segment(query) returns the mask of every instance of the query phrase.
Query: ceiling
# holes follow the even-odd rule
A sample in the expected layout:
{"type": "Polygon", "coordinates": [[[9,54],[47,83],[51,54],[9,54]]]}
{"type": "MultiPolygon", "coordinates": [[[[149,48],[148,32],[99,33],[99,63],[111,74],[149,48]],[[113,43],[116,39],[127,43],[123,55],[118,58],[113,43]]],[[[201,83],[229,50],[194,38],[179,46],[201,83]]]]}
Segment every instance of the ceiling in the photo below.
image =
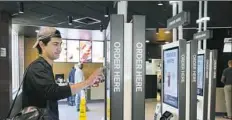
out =
{"type": "MultiPolygon", "coordinates": [[[[105,29],[108,24],[109,18],[104,17],[106,7],[109,7],[109,14],[115,14],[117,10],[117,6],[115,6],[113,1],[91,1],[61,1],[57,2],[51,1],[24,1],[24,13],[19,15],[18,10],[18,2],[8,1],[5,2],[1,1],[0,4],[0,10],[4,10],[12,14],[12,24],[20,24],[23,26],[52,26],[65,28],[88,29],[100,29],[101,23],[105,29]],[[101,21],[100,23],[92,24],[91,25],[75,22],[71,25],[68,24],[68,16],[72,16],[73,20],[88,17],[90,17],[101,21]]],[[[130,21],[133,15],[146,15],[146,28],[155,28],[159,27],[164,28],[166,27],[166,22],[168,18],[172,17],[172,6],[167,2],[161,2],[165,5],[161,6],[158,6],[159,1],[128,1],[128,22],[130,21]]],[[[213,27],[225,27],[232,26],[232,17],[231,13],[232,9],[232,2],[228,1],[208,1],[208,16],[212,19],[208,22],[208,26],[213,27]]],[[[197,27],[196,21],[198,18],[198,1],[183,2],[183,9],[190,12],[191,21],[189,25],[184,27],[197,27]]],[[[32,32],[32,29],[36,29],[38,28],[25,27],[23,33],[32,32]]]]}

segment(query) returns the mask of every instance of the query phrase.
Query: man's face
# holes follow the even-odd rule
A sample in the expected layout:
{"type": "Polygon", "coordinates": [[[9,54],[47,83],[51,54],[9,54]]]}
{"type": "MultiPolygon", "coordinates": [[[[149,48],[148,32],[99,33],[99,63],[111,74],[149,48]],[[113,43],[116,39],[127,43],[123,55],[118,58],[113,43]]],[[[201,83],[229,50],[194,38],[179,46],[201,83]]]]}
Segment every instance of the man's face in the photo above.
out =
{"type": "Polygon", "coordinates": [[[61,48],[62,40],[61,38],[51,38],[51,39],[46,46],[44,44],[40,45],[43,47],[41,47],[44,53],[49,59],[54,60],[58,59],[62,50],[61,48]]]}

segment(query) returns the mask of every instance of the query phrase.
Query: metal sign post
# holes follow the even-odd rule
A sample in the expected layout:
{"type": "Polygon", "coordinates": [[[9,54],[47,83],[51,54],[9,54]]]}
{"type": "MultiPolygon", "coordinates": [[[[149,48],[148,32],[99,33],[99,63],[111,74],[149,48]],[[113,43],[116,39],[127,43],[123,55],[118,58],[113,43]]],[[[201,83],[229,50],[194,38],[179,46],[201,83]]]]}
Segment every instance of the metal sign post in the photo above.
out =
{"type": "Polygon", "coordinates": [[[199,32],[194,34],[193,39],[196,40],[210,39],[213,37],[212,31],[207,30],[205,31],[199,32]]]}
{"type": "Polygon", "coordinates": [[[217,50],[211,50],[210,53],[210,71],[209,75],[210,73],[209,89],[210,93],[209,91],[209,98],[208,102],[209,100],[208,105],[209,105],[208,110],[208,120],[212,120],[215,119],[215,113],[216,97],[216,92],[217,76],[217,56],[218,58],[217,53],[218,55],[217,50]]]}
{"type": "Polygon", "coordinates": [[[190,20],[190,17],[188,12],[182,11],[184,12],[182,12],[167,20],[167,28],[168,30],[179,27],[180,26],[189,24],[190,20]]]}
{"type": "Polygon", "coordinates": [[[198,41],[194,40],[191,40],[190,43],[190,97],[189,102],[190,100],[189,117],[188,115],[189,119],[190,120],[197,120],[197,62],[198,64],[197,60],[198,48],[197,49],[198,45],[198,41]]]}
{"type": "Polygon", "coordinates": [[[124,105],[124,60],[124,16],[122,15],[111,15],[110,24],[111,26],[110,45],[110,70],[111,77],[110,82],[110,120],[123,120],[123,116],[124,110],[123,111],[124,105]]]}
{"type": "Polygon", "coordinates": [[[209,58],[209,50],[205,50],[205,54],[204,57],[205,61],[204,64],[205,62],[204,66],[205,72],[205,77],[203,89],[204,90],[203,93],[203,97],[204,95],[203,100],[203,119],[201,120],[207,120],[208,109],[207,105],[208,107],[208,98],[209,84],[209,63],[210,65],[209,58]]]}
{"type": "Polygon", "coordinates": [[[133,52],[132,57],[132,81],[132,120],[144,120],[145,118],[145,88],[144,90],[145,84],[145,72],[146,68],[145,63],[145,45],[146,47],[145,38],[145,16],[139,16],[135,15],[134,17],[133,15],[133,31],[132,52],[133,52]]]}
{"type": "MultiPolygon", "coordinates": [[[[189,13],[184,11],[183,10],[183,1],[171,1],[170,3],[172,4],[173,8],[173,17],[167,20],[167,29],[170,30],[172,29],[173,31],[173,42],[175,43],[170,43],[170,46],[172,46],[172,44],[178,45],[178,66],[179,64],[178,71],[178,77],[177,93],[178,93],[175,99],[177,99],[178,100],[174,100],[174,98],[168,98],[171,96],[167,95],[165,96],[164,94],[166,93],[162,92],[162,102],[163,100],[162,107],[162,113],[165,113],[163,112],[168,111],[174,114],[174,120],[186,120],[186,49],[187,51],[186,44],[187,44],[186,40],[183,39],[183,26],[189,24],[190,18],[189,13]],[[177,104],[174,105],[174,108],[172,105],[176,102],[170,102],[172,101],[177,101],[177,104]],[[175,41],[180,40],[177,42],[175,41]],[[177,8],[178,5],[178,10],[177,8]]],[[[164,58],[166,54],[162,56],[165,64],[165,58],[164,58]]],[[[164,75],[163,73],[163,80],[166,79],[164,75]]],[[[165,90],[164,86],[162,86],[163,91],[165,90]]],[[[167,50],[163,48],[163,51],[167,50]]],[[[162,81],[165,83],[163,84],[168,84],[164,82],[166,81],[162,81]]],[[[172,68],[168,68],[166,69],[170,69],[172,68]]],[[[166,47],[166,44],[165,46],[162,47],[166,47]]],[[[168,43],[167,46],[169,46],[168,43]]]]}
{"type": "Polygon", "coordinates": [[[179,101],[178,99],[179,105],[178,109],[179,111],[179,120],[185,120],[186,116],[186,88],[186,41],[184,40],[178,40],[180,41],[179,44],[179,66],[180,64],[179,73],[178,90],[178,91],[179,101]]]}
{"type": "Polygon", "coordinates": [[[203,50],[207,48],[206,46],[208,45],[206,45],[207,41],[206,40],[212,37],[212,36],[211,32],[207,30],[207,21],[211,20],[210,19],[207,15],[207,9],[208,1],[199,1],[199,19],[195,22],[198,23],[198,33],[194,34],[194,39],[195,39],[199,40],[198,47],[200,50],[202,47],[201,48],[202,43],[201,45],[202,41],[201,41],[202,39],[204,44],[203,45],[203,50]],[[202,2],[204,2],[204,17],[202,17],[202,2]],[[204,31],[202,32],[202,23],[204,23],[204,29],[203,29],[204,31]]]}

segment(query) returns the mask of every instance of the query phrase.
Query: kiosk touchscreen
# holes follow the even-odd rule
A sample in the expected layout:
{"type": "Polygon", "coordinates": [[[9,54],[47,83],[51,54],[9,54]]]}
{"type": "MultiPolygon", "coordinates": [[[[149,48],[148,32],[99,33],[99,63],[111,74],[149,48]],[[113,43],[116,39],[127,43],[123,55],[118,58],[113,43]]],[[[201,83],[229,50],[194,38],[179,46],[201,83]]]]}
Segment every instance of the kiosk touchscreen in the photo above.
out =
{"type": "Polygon", "coordinates": [[[197,59],[198,59],[197,68],[197,95],[199,96],[203,96],[203,91],[204,77],[204,54],[198,54],[197,59]]]}
{"type": "Polygon", "coordinates": [[[173,120],[180,120],[185,119],[185,114],[179,114],[181,113],[185,113],[186,93],[186,89],[185,91],[186,85],[186,81],[185,83],[186,75],[186,47],[186,41],[184,40],[179,40],[179,41],[163,45],[162,51],[163,63],[162,71],[163,73],[162,97],[162,118],[167,117],[167,113],[169,114],[168,119],[173,120]]]}
{"type": "Polygon", "coordinates": [[[197,119],[200,120],[206,120],[207,118],[207,114],[208,98],[209,74],[209,50],[200,50],[202,51],[198,51],[198,57],[197,55],[198,60],[197,67],[197,102],[197,119]]]}
{"type": "Polygon", "coordinates": [[[163,56],[164,62],[163,67],[164,71],[164,75],[163,73],[164,79],[163,91],[164,95],[163,102],[166,104],[178,109],[178,75],[178,60],[179,62],[178,55],[178,47],[173,47],[175,48],[172,48],[164,50],[164,58],[163,56]]]}

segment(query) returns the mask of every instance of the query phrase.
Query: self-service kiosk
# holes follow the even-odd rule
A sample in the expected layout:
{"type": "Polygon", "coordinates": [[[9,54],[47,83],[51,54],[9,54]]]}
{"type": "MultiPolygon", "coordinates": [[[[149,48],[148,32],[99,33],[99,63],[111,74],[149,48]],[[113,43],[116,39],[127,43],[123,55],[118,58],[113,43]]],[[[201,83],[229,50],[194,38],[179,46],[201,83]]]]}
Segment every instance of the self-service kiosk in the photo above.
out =
{"type": "Polygon", "coordinates": [[[215,118],[216,91],[216,82],[217,56],[217,50],[209,50],[205,49],[207,50],[200,50],[198,51],[197,60],[197,100],[198,98],[197,107],[197,119],[200,120],[214,120],[215,118]]]}
{"type": "Polygon", "coordinates": [[[198,50],[197,45],[198,47],[197,41],[192,40],[187,43],[184,39],[179,41],[164,45],[162,49],[162,53],[163,65],[162,69],[163,74],[162,97],[162,105],[161,110],[162,116],[160,120],[206,120],[215,120],[215,108],[216,92],[215,94],[216,86],[216,80],[217,58],[217,50],[198,50]]]}
{"type": "Polygon", "coordinates": [[[162,67],[163,78],[162,93],[162,105],[161,109],[162,115],[161,119],[166,120],[185,120],[186,102],[186,44],[186,40],[180,40],[175,42],[163,45],[162,50],[162,58],[163,62],[162,67]]]}
{"type": "Polygon", "coordinates": [[[197,106],[197,119],[200,120],[207,120],[207,114],[208,108],[207,110],[208,101],[208,97],[209,75],[209,50],[199,50],[198,53],[197,57],[198,61],[197,70],[197,97],[198,101],[197,106]]]}

